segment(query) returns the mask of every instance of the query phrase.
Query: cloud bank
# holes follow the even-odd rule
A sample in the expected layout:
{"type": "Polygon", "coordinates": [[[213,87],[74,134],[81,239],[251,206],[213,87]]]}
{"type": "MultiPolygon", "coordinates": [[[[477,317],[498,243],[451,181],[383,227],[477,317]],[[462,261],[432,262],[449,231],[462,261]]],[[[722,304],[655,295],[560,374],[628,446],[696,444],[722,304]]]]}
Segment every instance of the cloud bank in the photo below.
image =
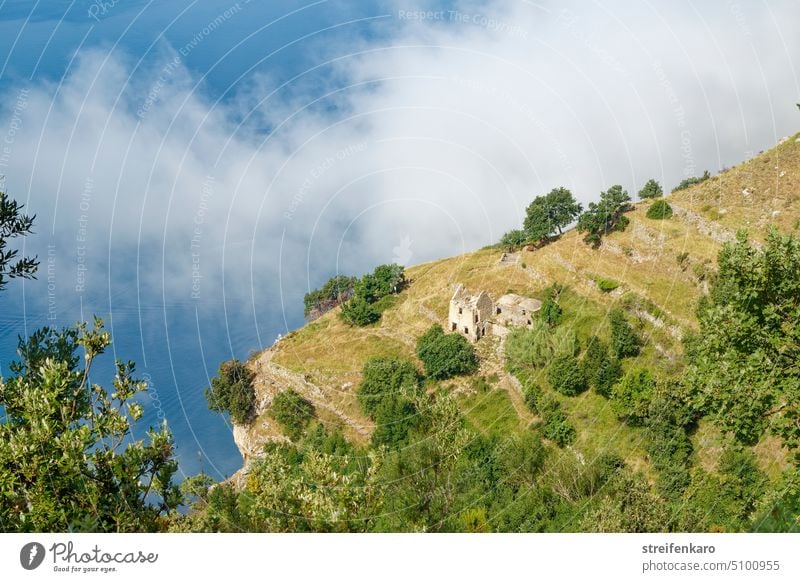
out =
{"type": "MultiPolygon", "coordinates": [[[[377,10],[373,34],[330,45],[308,41],[317,63],[283,84],[265,68],[247,75],[216,100],[200,75],[185,66],[186,47],[158,46],[157,66],[140,67],[133,56],[97,48],[80,52],[62,83],[21,85],[18,94],[6,99],[7,177],[7,190],[39,215],[40,240],[29,241],[45,257],[49,243],[61,264],[59,284],[64,292],[111,297],[116,284],[136,289],[139,302],[218,305],[251,313],[258,329],[258,317],[284,317],[285,326],[298,322],[301,294],[335,272],[360,273],[383,261],[416,263],[471,250],[495,242],[504,231],[519,225],[530,198],[564,184],[586,203],[611,184],[620,183],[634,193],[651,176],[670,187],[683,178],[737,163],[797,129],[799,36],[790,29],[798,4],[789,1],[765,4],[623,3],[460,3],[442,10],[398,1],[377,10]]],[[[244,4],[229,19],[247,17],[244,4]]]]}

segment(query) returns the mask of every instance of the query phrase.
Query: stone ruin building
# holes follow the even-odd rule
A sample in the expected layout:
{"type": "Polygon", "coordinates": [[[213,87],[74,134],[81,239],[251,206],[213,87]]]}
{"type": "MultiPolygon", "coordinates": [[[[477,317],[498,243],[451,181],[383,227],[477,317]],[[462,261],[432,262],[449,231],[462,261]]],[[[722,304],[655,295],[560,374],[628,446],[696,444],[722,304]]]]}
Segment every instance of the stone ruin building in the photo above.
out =
{"type": "Polygon", "coordinates": [[[493,303],[488,294],[484,291],[475,296],[469,294],[464,286],[459,284],[450,302],[449,315],[449,329],[464,334],[469,340],[474,342],[492,331],[490,321],[493,313],[493,303]]]}
{"type": "Polygon", "coordinates": [[[448,323],[449,331],[461,333],[471,341],[475,342],[489,333],[503,337],[508,333],[508,327],[531,327],[533,319],[533,314],[541,308],[541,301],[514,294],[503,295],[495,303],[486,292],[482,291],[476,295],[471,295],[463,285],[458,284],[450,301],[448,323]]]}

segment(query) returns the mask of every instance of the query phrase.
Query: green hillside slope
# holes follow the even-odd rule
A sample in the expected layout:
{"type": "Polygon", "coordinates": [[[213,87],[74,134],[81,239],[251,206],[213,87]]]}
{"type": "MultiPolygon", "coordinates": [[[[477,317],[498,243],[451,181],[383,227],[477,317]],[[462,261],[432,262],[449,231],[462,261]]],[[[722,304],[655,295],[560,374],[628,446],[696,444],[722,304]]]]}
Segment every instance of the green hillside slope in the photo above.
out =
{"type": "MultiPolygon", "coordinates": [[[[338,318],[338,307],[280,340],[274,347],[252,357],[248,364],[255,373],[257,415],[249,425],[236,427],[235,436],[248,464],[260,456],[265,443],[289,441],[271,410],[272,399],[290,387],[314,405],[317,424],[342,435],[357,447],[368,445],[376,425],[364,412],[356,396],[364,364],[374,357],[402,357],[423,368],[415,353],[416,341],[433,323],[447,326],[448,304],[457,283],[474,292],[485,290],[494,300],[509,292],[543,300],[546,290],[556,288],[564,319],[558,326],[573,332],[583,347],[593,335],[609,341],[609,312],[619,307],[644,342],[640,355],[622,361],[623,373],[646,367],[659,384],[679,379],[683,372],[683,337],[697,328],[696,308],[714,275],[718,250],[743,227],[757,244],[764,240],[770,227],[796,232],[800,221],[800,136],[791,136],[767,152],[696,185],[666,196],[674,214],[663,221],[645,217],[652,201],[640,202],[627,214],[631,222],[624,232],[610,233],[596,249],[584,243],[582,235],[572,229],[542,248],[508,254],[496,247],[407,268],[408,285],[398,295],[387,298],[391,303],[377,323],[364,327],[352,327],[338,318]]],[[[609,400],[593,389],[570,397],[553,390],[545,370],[531,366],[514,369],[507,360],[503,340],[489,335],[475,344],[480,363],[477,374],[424,383],[429,394],[445,392],[453,396],[471,432],[492,439],[524,434],[547,425],[541,406],[542,398],[559,403],[575,433],[568,445],[546,438],[549,471],[556,475],[565,467],[588,466],[613,453],[654,487],[657,477],[642,425],[622,421],[609,400]],[[525,401],[532,384],[541,391],[539,408],[525,401]]],[[[728,438],[704,419],[690,431],[691,455],[687,462],[713,475],[719,469],[728,438]]],[[[774,437],[764,437],[750,448],[760,471],[769,479],[778,480],[789,464],[788,453],[774,437]]]]}

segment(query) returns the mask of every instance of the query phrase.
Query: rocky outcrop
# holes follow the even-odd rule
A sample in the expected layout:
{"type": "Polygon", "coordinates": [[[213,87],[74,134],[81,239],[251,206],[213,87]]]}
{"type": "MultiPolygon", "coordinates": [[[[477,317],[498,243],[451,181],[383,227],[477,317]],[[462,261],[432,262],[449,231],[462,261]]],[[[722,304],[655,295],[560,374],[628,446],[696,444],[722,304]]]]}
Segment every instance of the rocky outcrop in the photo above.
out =
{"type": "Polygon", "coordinates": [[[264,445],[268,442],[290,442],[267,412],[274,397],[282,391],[293,389],[311,402],[317,410],[323,410],[333,415],[346,427],[365,438],[370,436],[374,427],[368,423],[350,417],[343,411],[331,403],[324,390],[312,382],[305,376],[287,369],[271,360],[275,353],[272,348],[263,352],[249,363],[255,373],[254,385],[256,396],[256,410],[252,421],[246,425],[234,424],[233,429],[234,440],[243,458],[243,467],[230,480],[235,484],[240,485],[247,473],[250,463],[261,455],[264,445]]]}
{"type": "Polygon", "coordinates": [[[674,204],[671,204],[675,216],[687,223],[695,226],[699,233],[710,238],[716,242],[721,244],[735,240],[737,234],[732,230],[718,223],[706,219],[699,214],[693,211],[674,204]]]}

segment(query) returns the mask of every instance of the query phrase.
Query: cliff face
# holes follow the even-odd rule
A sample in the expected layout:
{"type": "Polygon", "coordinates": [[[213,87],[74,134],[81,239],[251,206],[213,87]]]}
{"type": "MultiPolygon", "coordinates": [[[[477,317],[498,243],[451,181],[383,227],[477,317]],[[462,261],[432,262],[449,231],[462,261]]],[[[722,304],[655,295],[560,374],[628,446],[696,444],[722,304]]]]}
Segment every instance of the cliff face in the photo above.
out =
{"type": "MultiPolygon", "coordinates": [[[[366,443],[375,427],[362,413],[355,396],[363,363],[371,357],[392,355],[415,360],[415,340],[433,323],[446,325],[449,302],[457,283],[477,292],[485,289],[494,299],[511,292],[532,298],[556,281],[568,287],[573,295],[573,310],[592,309],[605,312],[613,305],[623,305],[650,340],[645,358],[671,360],[681,349],[681,335],[696,325],[694,313],[698,298],[707,290],[707,281],[722,243],[732,239],[739,228],[746,228],[751,238],[761,241],[773,224],[785,232],[795,228],[800,218],[800,136],[783,139],[776,147],[705,182],[665,197],[675,212],[669,220],[651,220],[644,217],[650,202],[641,202],[627,215],[632,221],[626,230],[607,236],[598,250],[585,245],[580,234],[572,230],[540,249],[515,253],[512,260],[499,249],[486,249],[417,266],[406,269],[410,283],[374,326],[351,328],[337,318],[338,308],[284,337],[279,343],[248,361],[256,376],[257,414],[251,425],[234,427],[234,437],[246,464],[235,478],[240,479],[265,442],[287,440],[267,411],[276,393],[292,388],[314,404],[318,420],[328,428],[340,430],[351,442],[366,443]],[[608,294],[598,288],[598,279],[612,279],[620,286],[608,294]]],[[[522,427],[531,419],[521,400],[520,385],[506,374],[496,338],[486,337],[476,344],[481,360],[480,377],[497,377],[496,388],[505,391],[522,427]]],[[[468,399],[475,378],[459,378],[446,383],[448,388],[468,399]]],[[[584,408],[575,413],[590,418],[605,412],[593,409],[588,396],[584,408]]]]}
{"type": "Polygon", "coordinates": [[[234,480],[240,479],[246,474],[249,463],[257,457],[266,442],[288,442],[288,438],[282,433],[280,428],[267,412],[275,396],[281,391],[293,389],[312,402],[318,417],[328,426],[337,428],[352,440],[363,441],[369,438],[374,426],[368,419],[355,414],[351,416],[337,407],[327,390],[323,389],[312,382],[309,376],[288,369],[273,361],[274,356],[280,352],[280,346],[274,346],[259,354],[248,362],[248,366],[255,372],[256,410],[254,420],[248,425],[240,425],[234,424],[233,433],[234,440],[243,457],[243,468],[234,476],[234,480]]]}

